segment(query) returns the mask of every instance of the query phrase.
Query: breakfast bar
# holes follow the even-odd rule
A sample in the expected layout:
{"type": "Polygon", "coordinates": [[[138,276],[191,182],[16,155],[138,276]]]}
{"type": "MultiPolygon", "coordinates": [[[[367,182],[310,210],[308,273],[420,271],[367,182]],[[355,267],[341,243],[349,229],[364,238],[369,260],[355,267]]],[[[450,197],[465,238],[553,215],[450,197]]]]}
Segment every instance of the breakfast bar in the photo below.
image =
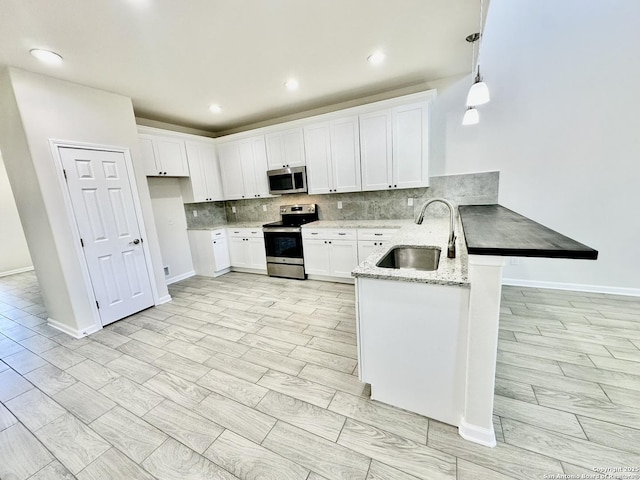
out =
{"type": "Polygon", "coordinates": [[[446,258],[449,222],[441,218],[427,218],[423,225],[409,224],[400,230],[385,247],[374,252],[352,272],[356,281],[359,370],[360,380],[371,384],[372,398],[457,426],[461,437],[491,447],[496,445],[492,419],[502,273],[507,257],[537,257],[597,260],[597,251],[500,205],[460,205],[455,229],[457,234],[455,258],[446,258]],[[389,267],[388,258],[396,249],[434,248],[442,253],[433,265],[420,268],[389,267]]]}

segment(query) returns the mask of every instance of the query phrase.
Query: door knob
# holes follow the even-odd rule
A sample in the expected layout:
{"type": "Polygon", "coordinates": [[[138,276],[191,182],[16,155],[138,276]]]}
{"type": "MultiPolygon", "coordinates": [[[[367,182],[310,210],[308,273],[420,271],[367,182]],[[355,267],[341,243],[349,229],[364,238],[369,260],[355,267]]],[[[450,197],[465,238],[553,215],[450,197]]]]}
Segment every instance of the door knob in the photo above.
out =
{"type": "Polygon", "coordinates": [[[136,245],[140,243],[140,240],[139,239],[135,239],[131,242],[129,242],[129,245],[136,245]]]}

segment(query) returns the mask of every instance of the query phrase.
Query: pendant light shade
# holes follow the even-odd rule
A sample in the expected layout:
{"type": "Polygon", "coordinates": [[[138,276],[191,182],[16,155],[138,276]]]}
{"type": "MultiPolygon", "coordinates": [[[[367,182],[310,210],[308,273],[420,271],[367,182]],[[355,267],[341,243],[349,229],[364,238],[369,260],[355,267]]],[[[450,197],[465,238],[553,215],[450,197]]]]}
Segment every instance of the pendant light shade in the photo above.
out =
{"type": "Polygon", "coordinates": [[[474,125],[479,123],[479,114],[478,110],[473,107],[468,107],[465,113],[462,121],[462,125],[474,125]]]}
{"type": "Polygon", "coordinates": [[[478,64],[478,72],[475,78],[475,82],[471,87],[468,93],[467,98],[466,105],[471,107],[480,105],[488,103],[490,101],[490,97],[489,90],[487,85],[482,79],[480,75],[479,66],[478,64]]]}

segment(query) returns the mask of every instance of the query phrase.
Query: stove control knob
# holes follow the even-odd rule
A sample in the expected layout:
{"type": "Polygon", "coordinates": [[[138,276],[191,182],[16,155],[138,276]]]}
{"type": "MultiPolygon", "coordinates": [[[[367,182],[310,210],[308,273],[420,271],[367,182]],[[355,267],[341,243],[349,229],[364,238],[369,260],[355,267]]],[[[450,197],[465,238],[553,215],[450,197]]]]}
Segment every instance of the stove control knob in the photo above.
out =
{"type": "Polygon", "coordinates": [[[286,213],[286,209],[285,208],[281,208],[280,211],[282,213],[286,213]]]}

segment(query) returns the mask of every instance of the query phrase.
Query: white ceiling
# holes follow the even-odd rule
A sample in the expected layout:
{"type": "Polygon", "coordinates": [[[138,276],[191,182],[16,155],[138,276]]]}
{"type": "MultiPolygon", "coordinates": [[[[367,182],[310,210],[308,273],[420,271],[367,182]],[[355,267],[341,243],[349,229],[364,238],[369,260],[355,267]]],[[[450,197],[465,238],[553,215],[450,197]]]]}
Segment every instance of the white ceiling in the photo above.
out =
{"type": "Polygon", "coordinates": [[[472,48],[463,38],[478,29],[480,0],[0,0],[0,65],[9,65],[132,97],[136,116],[212,131],[218,131],[407,86],[470,72],[472,48]],[[54,67],[44,65],[27,53],[35,47],[54,50],[64,57],[63,65],[54,67]],[[386,62],[372,67],[365,58],[377,48],[387,53],[386,62]],[[289,93],[282,84],[292,75],[300,81],[299,91],[289,93]],[[211,103],[219,103],[224,110],[216,115],[207,110],[211,103]]]}

